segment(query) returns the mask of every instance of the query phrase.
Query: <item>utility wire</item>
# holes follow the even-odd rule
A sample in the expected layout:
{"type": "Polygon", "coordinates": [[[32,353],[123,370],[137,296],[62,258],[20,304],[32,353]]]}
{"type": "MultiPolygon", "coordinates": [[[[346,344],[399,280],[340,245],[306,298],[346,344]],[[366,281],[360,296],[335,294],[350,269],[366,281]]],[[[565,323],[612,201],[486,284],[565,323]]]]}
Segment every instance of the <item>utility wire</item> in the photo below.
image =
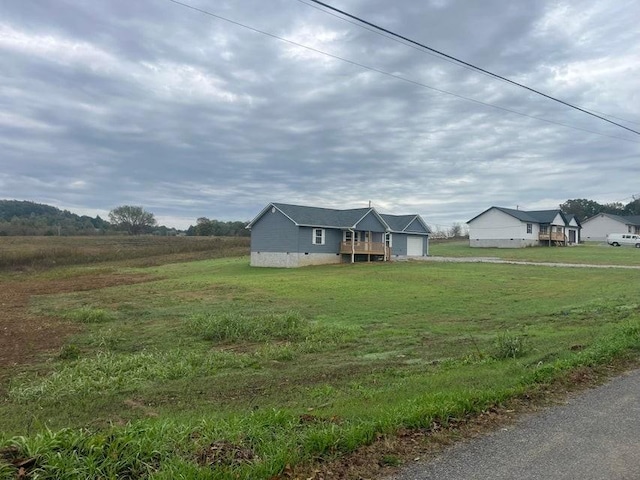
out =
{"type": "Polygon", "coordinates": [[[325,14],[330,15],[340,20],[371,32],[400,44],[411,48],[422,53],[427,54],[435,58],[472,71],[476,72],[478,71],[453,60],[448,59],[412,44],[390,35],[384,33],[357,22],[349,20],[349,19],[309,3],[304,0],[296,0],[299,2],[311,8],[313,8],[325,14]]]}
{"type": "MultiPolygon", "coordinates": [[[[296,0],[299,2],[323,13],[334,17],[340,20],[368,31],[420,52],[431,56],[438,59],[466,69],[478,73],[494,78],[491,74],[476,69],[454,60],[447,58],[415,45],[404,41],[391,35],[388,35],[383,32],[349,19],[313,4],[307,2],[312,0],[296,0]]],[[[612,118],[628,123],[640,125],[640,121],[634,121],[592,109],[590,111],[607,117],[612,118]]],[[[497,78],[506,83],[510,83],[507,79],[497,78]]],[[[577,105],[582,108],[587,108],[581,106],[577,105]]]]}
{"type": "Polygon", "coordinates": [[[182,2],[178,0],[166,0],[175,4],[252,31],[316,53],[324,55],[364,69],[421,87],[481,105],[518,115],[524,117],[584,132],[638,144],[640,143],[631,139],[603,133],[527,114],[504,107],[474,99],[407,78],[373,67],[351,60],[308,46],[250,26],[197,7],[182,2]]]}
{"type": "Polygon", "coordinates": [[[328,9],[341,14],[378,30],[435,53],[445,58],[449,59],[483,73],[507,82],[564,105],[612,124],[636,134],[640,136],[640,131],[635,130],[601,116],[578,106],[549,95],[503,76],[499,75],[460,59],[399,34],[373,23],[323,2],[319,0],[308,0],[328,9]]]}

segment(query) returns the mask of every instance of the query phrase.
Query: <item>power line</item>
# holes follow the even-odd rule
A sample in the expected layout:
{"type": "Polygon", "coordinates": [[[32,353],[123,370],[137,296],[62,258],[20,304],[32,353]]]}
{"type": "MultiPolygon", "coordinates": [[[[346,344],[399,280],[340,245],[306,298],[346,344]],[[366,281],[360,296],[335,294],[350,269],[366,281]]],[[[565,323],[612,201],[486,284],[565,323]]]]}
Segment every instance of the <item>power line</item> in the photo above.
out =
{"type": "Polygon", "coordinates": [[[601,116],[578,106],[557,98],[503,76],[497,74],[450,55],[404,36],[344,11],[318,0],[308,0],[312,2],[339,13],[378,30],[435,53],[445,58],[449,59],[483,73],[507,82],[530,91],[536,94],[587,114],[639,135],[640,131],[635,130],[601,116]]]}
{"type": "Polygon", "coordinates": [[[354,21],[321,8],[315,5],[308,3],[304,0],[296,0],[299,2],[317,10],[325,14],[330,15],[343,21],[393,41],[400,44],[411,48],[422,53],[427,54],[435,58],[472,71],[477,72],[476,70],[443,57],[427,50],[427,51],[412,44],[403,41],[393,36],[384,33],[354,21]]]}
{"type": "Polygon", "coordinates": [[[424,88],[448,95],[481,105],[547,123],[601,136],[638,144],[639,142],[631,139],[603,133],[531,115],[504,107],[474,99],[407,78],[336,55],[279,36],[253,27],[177,0],[166,0],[175,4],[232,24],[252,31],[319,54],[374,72],[424,88]]]}
{"type": "MultiPolygon", "coordinates": [[[[489,74],[448,58],[424,49],[395,37],[384,33],[361,23],[356,22],[337,14],[307,2],[313,0],[296,0],[299,2],[323,13],[334,17],[340,20],[363,29],[380,36],[388,39],[405,46],[438,59],[480,74],[493,78],[496,78],[489,74]]],[[[590,109],[591,112],[595,113],[629,123],[640,125],[640,121],[636,121],[623,118],[596,110],[590,109]]],[[[497,78],[505,83],[509,83],[508,81],[501,78],[497,78]]],[[[579,105],[577,105],[582,108],[587,108],[579,105]]]]}

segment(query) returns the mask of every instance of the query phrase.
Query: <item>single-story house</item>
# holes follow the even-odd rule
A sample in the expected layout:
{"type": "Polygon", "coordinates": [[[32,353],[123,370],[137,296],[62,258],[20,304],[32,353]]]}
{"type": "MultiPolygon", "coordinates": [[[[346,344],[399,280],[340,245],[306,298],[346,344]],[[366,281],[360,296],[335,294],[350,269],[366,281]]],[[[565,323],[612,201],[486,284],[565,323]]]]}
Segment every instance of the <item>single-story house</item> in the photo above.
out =
{"type": "Polygon", "coordinates": [[[579,243],[580,237],[581,224],[575,216],[566,214],[559,209],[551,210],[529,211],[492,206],[467,222],[469,226],[469,239],[471,247],[517,248],[540,245],[565,245],[579,243]]]}
{"type": "Polygon", "coordinates": [[[606,241],[606,236],[611,233],[623,233],[640,234],[640,215],[625,216],[601,213],[587,219],[582,222],[583,228],[582,235],[582,239],[586,241],[606,241]]]}
{"type": "Polygon", "coordinates": [[[430,229],[419,215],[392,215],[380,213],[373,207],[341,210],[270,202],[247,226],[251,231],[251,265],[266,267],[297,267],[311,265],[362,261],[403,259],[428,256],[430,229]]]}

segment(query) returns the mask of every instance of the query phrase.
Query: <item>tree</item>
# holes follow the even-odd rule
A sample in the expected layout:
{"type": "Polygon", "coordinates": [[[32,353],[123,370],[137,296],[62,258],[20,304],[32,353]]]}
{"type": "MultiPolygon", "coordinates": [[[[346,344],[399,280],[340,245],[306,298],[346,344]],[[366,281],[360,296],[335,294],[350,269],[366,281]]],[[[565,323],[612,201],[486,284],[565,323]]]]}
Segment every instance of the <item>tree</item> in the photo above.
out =
{"type": "Polygon", "coordinates": [[[109,218],[110,222],[116,225],[121,229],[126,229],[130,235],[138,235],[147,231],[157,223],[153,214],[144,210],[142,206],[137,206],[123,205],[113,209],[109,213],[109,218]]]}
{"type": "Polygon", "coordinates": [[[640,215],[640,198],[636,198],[636,196],[634,196],[634,200],[626,205],[624,208],[624,214],[627,215],[640,215]]]}
{"type": "Polygon", "coordinates": [[[214,234],[213,230],[213,226],[211,222],[208,218],[204,217],[197,218],[197,224],[195,228],[197,236],[210,236],[214,234]]]}
{"type": "Polygon", "coordinates": [[[560,209],[565,213],[575,215],[580,222],[595,215],[602,212],[604,206],[595,201],[586,199],[570,199],[560,205],[560,209]]]}
{"type": "Polygon", "coordinates": [[[453,223],[449,231],[449,236],[454,238],[461,237],[462,235],[462,228],[460,224],[458,223],[453,223]]]}

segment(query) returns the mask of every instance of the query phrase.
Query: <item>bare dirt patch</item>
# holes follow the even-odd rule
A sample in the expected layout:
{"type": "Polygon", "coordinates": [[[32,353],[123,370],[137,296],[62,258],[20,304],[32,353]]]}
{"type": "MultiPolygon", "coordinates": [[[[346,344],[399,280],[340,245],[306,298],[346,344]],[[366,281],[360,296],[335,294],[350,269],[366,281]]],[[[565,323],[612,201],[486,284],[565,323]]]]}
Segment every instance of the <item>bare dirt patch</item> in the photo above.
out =
{"type": "Polygon", "coordinates": [[[0,281],[0,368],[0,380],[10,373],[11,367],[32,363],[42,354],[53,351],[61,347],[69,336],[79,331],[83,327],[58,318],[29,314],[29,303],[32,296],[92,290],[114,286],[138,283],[150,281],[152,277],[145,275],[121,275],[110,273],[95,275],[84,275],[61,279],[12,278],[0,281]]]}

